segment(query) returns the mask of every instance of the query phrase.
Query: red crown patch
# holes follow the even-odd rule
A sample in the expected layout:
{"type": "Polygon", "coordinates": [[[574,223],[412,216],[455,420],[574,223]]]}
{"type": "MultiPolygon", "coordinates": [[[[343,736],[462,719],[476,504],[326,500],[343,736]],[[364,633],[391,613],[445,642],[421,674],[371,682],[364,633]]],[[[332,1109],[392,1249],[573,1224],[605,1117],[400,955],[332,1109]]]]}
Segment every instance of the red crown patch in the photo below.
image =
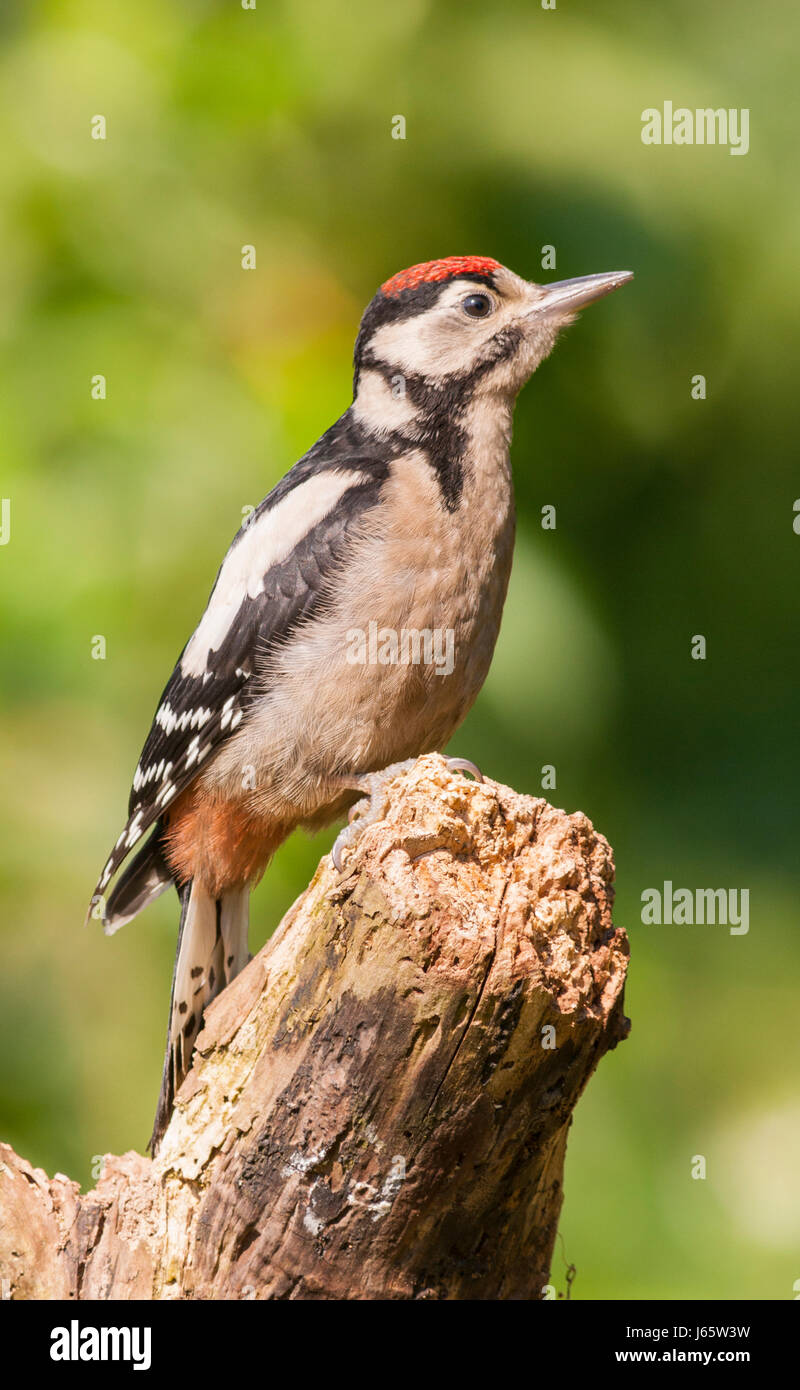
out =
{"type": "Polygon", "coordinates": [[[491,258],[472,256],[455,256],[418,264],[398,273],[382,284],[381,289],[384,295],[395,297],[407,289],[413,289],[424,283],[440,281],[456,276],[469,275],[487,275],[501,268],[500,263],[491,258]]]}

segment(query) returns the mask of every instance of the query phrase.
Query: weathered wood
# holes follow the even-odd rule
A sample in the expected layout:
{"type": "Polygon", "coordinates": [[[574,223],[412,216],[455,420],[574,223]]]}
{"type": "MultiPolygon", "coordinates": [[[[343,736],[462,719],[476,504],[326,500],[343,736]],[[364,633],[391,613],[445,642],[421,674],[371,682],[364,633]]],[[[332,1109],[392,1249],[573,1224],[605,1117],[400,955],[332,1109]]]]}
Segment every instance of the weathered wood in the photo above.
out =
{"type": "Polygon", "coordinates": [[[548,1275],[561,1204],[564,1154],[573,1108],[599,1058],[628,1031],[622,1008],[628,941],[611,920],[613,862],[608,845],[582,814],[570,815],[488,781],[480,785],[449,772],[439,755],[429,755],[391,785],[384,819],[366,830],[338,876],[327,857],[270,942],[210,1009],[195,1060],[156,1162],[132,1153],[106,1159],[101,1182],[85,1197],[63,1176],[49,1180],[6,1148],[0,1156],[0,1273],[15,1298],[540,1298],[548,1275]]]}

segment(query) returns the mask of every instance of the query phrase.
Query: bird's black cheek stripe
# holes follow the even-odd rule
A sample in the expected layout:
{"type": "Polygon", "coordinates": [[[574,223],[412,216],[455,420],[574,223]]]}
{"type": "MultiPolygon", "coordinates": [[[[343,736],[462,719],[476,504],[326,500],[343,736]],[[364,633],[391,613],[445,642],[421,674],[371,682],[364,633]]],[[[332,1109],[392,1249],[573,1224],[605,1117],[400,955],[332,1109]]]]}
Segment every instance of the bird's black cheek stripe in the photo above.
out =
{"type": "Polygon", "coordinates": [[[480,365],[477,373],[479,377],[484,375],[493,367],[515,355],[521,345],[524,335],[522,328],[517,325],[510,325],[500,330],[490,342],[491,353],[480,365]]]}
{"type": "Polygon", "coordinates": [[[457,511],[463,491],[465,464],[468,439],[463,421],[478,382],[500,360],[514,351],[514,344],[505,341],[494,348],[491,360],[486,360],[470,373],[454,373],[434,386],[424,377],[418,374],[405,372],[397,365],[388,363],[367,352],[362,365],[378,372],[390,387],[399,375],[403,379],[406,395],[417,416],[411,433],[396,432],[391,437],[391,448],[395,454],[419,447],[425,452],[438,481],[445,507],[451,512],[457,511]]]}
{"type": "MultiPolygon", "coordinates": [[[[420,379],[422,400],[420,406],[423,423],[422,439],[438,478],[445,506],[452,512],[458,508],[463,490],[468,437],[463,421],[478,384],[499,363],[513,357],[522,343],[522,329],[512,326],[500,331],[490,342],[490,351],[472,372],[446,381],[442,389],[433,390],[420,379]]],[[[412,402],[416,404],[414,396],[415,382],[410,391],[412,402]]]]}
{"type": "Polygon", "coordinates": [[[436,403],[421,411],[421,427],[419,433],[419,441],[425,451],[437,478],[445,507],[451,512],[456,511],[460,503],[464,482],[464,463],[467,445],[467,434],[462,422],[469,396],[459,392],[446,390],[437,394],[436,403]]]}

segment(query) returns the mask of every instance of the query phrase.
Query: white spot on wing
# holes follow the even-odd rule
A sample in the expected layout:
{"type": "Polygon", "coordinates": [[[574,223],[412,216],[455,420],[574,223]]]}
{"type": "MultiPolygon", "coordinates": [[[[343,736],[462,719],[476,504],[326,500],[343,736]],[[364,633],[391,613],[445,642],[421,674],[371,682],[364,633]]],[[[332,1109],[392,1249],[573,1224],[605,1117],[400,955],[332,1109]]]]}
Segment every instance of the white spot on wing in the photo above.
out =
{"type": "Polygon", "coordinates": [[[179,715],[174,711],[168,701],[164,701],[156,713],[156,722],[169,737],[175,730],[184,731],[189,728],[201,728],[211,717],[213,712],[211,708],[206,708],[202,706],[185,710],[179,715]]]}
{"type": "Polygon", "coordinates": [[[127,835],[126,843],[128,847],[131,847],[139,837],[142,818],[142,812],[137,812],[130,824],[127,835]]]}
{"type": "Polygon", "coordinates": [[[235,696],[231,696],[226,701],[223,707],[220,720],[220,730],[225,729],[230,724],[234,714],[233,708],[235,696]]]}

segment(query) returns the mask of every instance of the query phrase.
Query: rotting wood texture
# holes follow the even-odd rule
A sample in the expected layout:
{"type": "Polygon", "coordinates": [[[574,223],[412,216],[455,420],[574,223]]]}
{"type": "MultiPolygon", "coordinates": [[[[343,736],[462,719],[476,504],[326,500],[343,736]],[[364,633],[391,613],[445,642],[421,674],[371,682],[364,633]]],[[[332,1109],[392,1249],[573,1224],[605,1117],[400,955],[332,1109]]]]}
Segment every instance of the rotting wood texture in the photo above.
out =
{"type": "Polygon", "coordinates": [[[609,846],[581,813],[569,814],[492,782],[474,783],[430,754],[388,786],[384,818],[366,829],[338,875],[327,856],[266,947],[212,1006],[157,1161],[132,1153],[106,1158],[101,1181],[86,1195],[61,1174],[52,1179],[0,1145],[0,1276],[12,1298],[539,1299],[548,1279],[561,1203],[566,1138],[575,1105],[598,1060],[628,1032],[622,1008],[628,949],[625,933],[612,925],[613,861],[609,846]]]}

